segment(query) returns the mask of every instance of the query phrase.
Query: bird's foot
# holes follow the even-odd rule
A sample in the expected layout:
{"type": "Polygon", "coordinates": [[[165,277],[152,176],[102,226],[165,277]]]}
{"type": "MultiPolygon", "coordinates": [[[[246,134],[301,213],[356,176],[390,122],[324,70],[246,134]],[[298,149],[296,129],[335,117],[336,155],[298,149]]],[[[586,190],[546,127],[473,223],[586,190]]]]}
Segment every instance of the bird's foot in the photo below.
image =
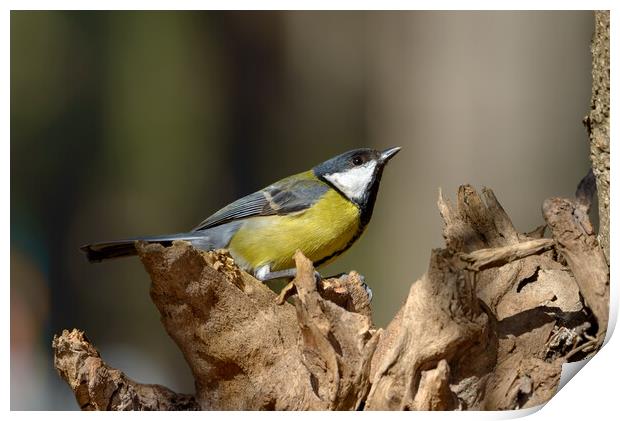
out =
{"type": "MultiPolygon", "coordinates": [[[[278,271],[271,272],[269,266],[261,266],[254,273],[255,277],[262,282],[266,282],[274,279],[285,278],[293,279],[296,275],[296,269],[294,268],[278,271]]],[[[368,297],[368,301],[371,302],[373,297],[372,289],[365,283],[365,276],[358,274],[362,285],[368,297]]],[[[324,278],[316,269],[314,272],[314,277],[317,284],[319,284],[324,278]]],[[[340,279],[349,275],[343,272],[333,276],[329,276],[326,278],[336,278],[340,279]]]]}
{"type": "MultiPolygon", "coordinates": [[[[364,275],[358,273],[361,283],[362,286],[366,292],[368,297],[368,301],[371,302],[373,297],[373,293],[371,288],[365,283],[365,279],[364,275]]],[[[349,276],[349,274],[344,272],[331,276],[327,277],[329,278],[336,278],[341,279],[349,276]]]]}
{"type": "Polygon", "coordinates": [[[371,302],[373,298],[373,293],[371,288],[363,281],[362,282],[362,286],[365,290],[367,294],[368,298],[368,301],[371,302]]]}

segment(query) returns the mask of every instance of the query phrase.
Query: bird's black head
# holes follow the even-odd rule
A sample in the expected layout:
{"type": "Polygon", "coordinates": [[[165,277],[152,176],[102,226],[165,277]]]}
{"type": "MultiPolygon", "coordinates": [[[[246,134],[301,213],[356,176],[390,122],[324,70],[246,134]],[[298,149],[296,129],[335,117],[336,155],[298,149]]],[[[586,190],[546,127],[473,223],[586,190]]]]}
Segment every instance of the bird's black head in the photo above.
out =
{"type": "Polygon", "coordinates": [[[316,166],[313,170],[316,176],[329,184],[346,197],[360,207],[364,218],[370,219],[384,167],[395,154],[399,152],[400,146],[380,151],[366,148],[351,150],[328,160],[316,166]]]}

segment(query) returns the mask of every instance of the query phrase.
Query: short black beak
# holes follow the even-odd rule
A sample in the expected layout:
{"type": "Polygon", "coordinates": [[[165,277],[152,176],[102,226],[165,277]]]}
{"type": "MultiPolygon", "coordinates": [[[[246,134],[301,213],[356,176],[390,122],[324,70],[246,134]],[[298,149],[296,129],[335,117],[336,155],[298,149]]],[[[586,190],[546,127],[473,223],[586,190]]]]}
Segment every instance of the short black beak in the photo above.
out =
{"type": "Polygon", "coordinates": [[[382,151],[380,159],[382,163],[386,163],[401,150],[401,147],[392,147],[382,151]]]}

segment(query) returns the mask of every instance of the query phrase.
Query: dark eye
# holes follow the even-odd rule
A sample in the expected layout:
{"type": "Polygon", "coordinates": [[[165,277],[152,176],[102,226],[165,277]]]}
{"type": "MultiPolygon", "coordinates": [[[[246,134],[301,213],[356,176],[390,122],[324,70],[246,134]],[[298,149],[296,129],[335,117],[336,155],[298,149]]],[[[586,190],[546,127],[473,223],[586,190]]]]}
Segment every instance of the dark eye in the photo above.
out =
{"type": "Polygon", "coordinates": [[[352,163],[357,166],[362,165],[363,161],[361,157],[357,156],[358,157],[354,157],[352,163]]]}

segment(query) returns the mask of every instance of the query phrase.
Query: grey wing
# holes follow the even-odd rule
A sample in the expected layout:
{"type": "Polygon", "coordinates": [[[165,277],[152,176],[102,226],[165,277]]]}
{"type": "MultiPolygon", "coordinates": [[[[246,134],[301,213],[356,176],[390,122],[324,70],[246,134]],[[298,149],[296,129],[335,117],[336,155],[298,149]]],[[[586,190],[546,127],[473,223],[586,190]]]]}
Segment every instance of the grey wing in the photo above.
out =
{"type": "Polygon", "coordinates": [[[282,180],[259,191],[239,199],[218,211],[198,225],[193,231],[204,230],[230,222],[254,216],[284,215],[306,209],[315,203],[329,189],[328,185],[318,180],[297,179],[293,176],[282,180]]]}
{"type": "Polygon", "coordinates": [[[192,230],[195,231],[204,230],[216,226],[224,224],[231,221],[257,215],[266,214],[267,209],[265,209],[268,204],[267,199],[262,190],[241,198],[221,209],[206,219],[192,230]]]}

